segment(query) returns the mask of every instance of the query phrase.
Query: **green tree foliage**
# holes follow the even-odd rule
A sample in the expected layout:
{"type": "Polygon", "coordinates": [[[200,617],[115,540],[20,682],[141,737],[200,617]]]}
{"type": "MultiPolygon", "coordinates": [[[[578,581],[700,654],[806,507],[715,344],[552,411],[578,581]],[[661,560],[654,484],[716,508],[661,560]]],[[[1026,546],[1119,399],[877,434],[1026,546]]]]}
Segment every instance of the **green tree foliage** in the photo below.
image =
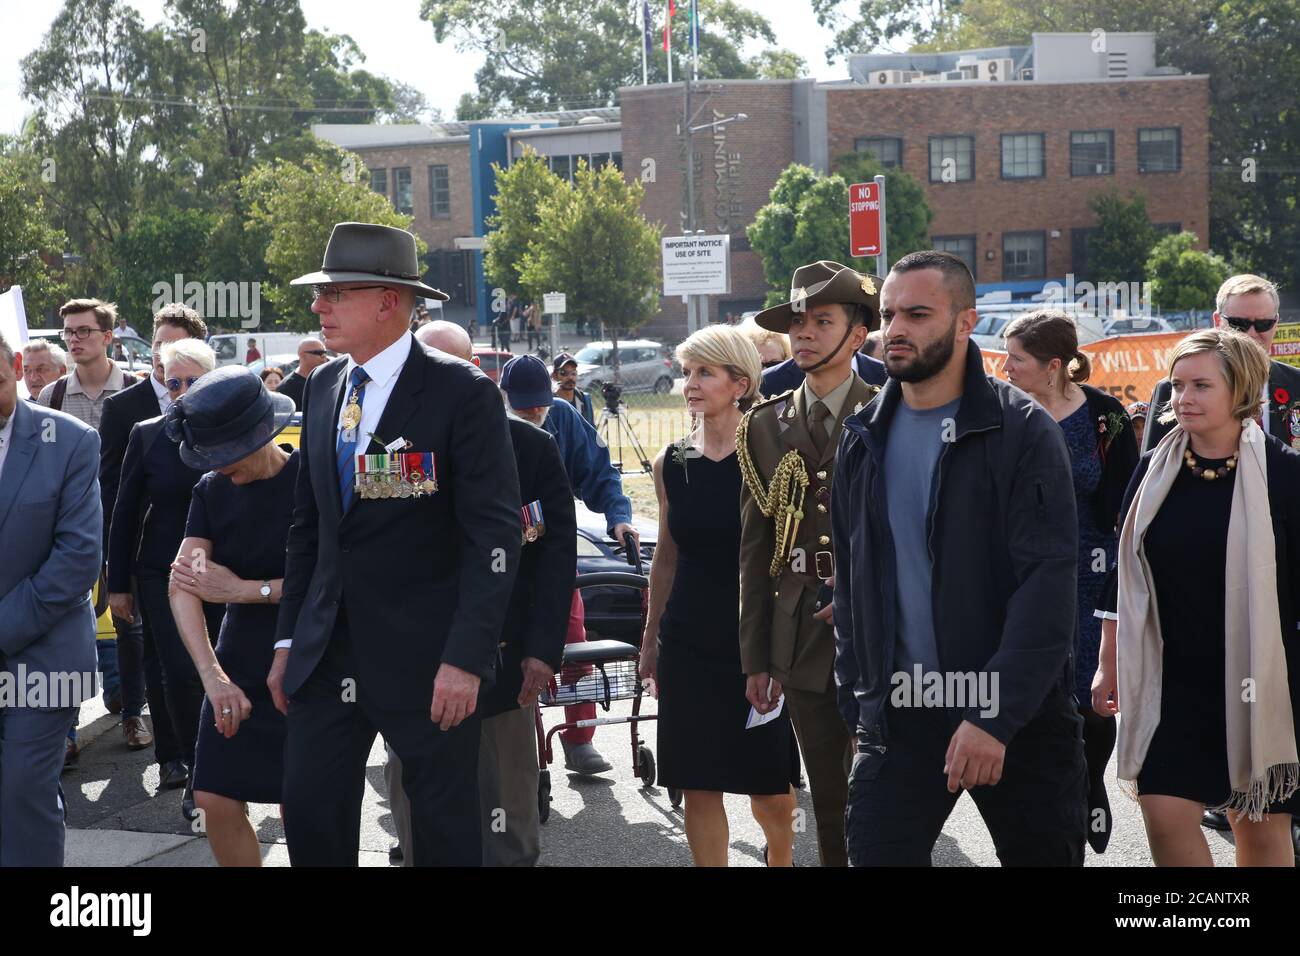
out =
{"type": "MultiPolygon", "coordinates": [[[[288,285],[292,278],[318,269],[333,226],[338,222],[359,221],[411,229],[411,217],[396,212],[386,198],[370,189],[368,172],[341,150],[332,150],[333,157],[309,156],[301,165],[282,160],[257,165],[243,180],[240,188],[249,211],[247,228],[264,231],[270,237],[265,250],[265,273],[268,283],[261,290],[288,327],[304,331],[317,327],[315,316],[310,313],[310,290],[288,285]],[[355,177],[347,176],[355,168],[355,177]]],[[[428,247],[416,236],[417,252],[422,255],[428,247]]]]}
{"type": "Polygon", "coordinates": [[[822,176],[808,166],[793,163],[781,173],[770,194],[770,202],[759,210],[747,233],[752,249],[759,255],[770,290],[765,305],[770,306],[787,300],[794,269],[821,259],[837,261],[864,272],[873,271],[875,259],[849,258],[848,183],[839,175],[822,176]]]}
{"type": "Polygon", "coordinates": [[[808,75],[807,64],[804,58],[789,50],[783,49],[768,49],[758,54],[754,65],[758,78],[771,80],[786,79],[794,79],[808,75]]]}
{"type": "MultiPolygon", "coordinates": [[[[492,4],[476,0],[422,0],[421,16],[432,24],[436,41],[453,40],[458,49],[482,51],[487,59],[476,75],[477,93],[461,102],[457,118],[471,119],[500,110],[530,111],[615,105],[618,87],[641,84],[641,0],[501,0],[492,4]]],[[[700,0],[700,78],[755,78],[770,59],[745,59],[740,49],[754,39],[771,44],[776,40],[767,19],[733,0],[700,0]]],[[[689,20],[683,3],[673,21],[673,78],[680,79],[690,68],[689,20]]],[[[650,83],[666,82],[666,60],[662,50],[663,4],[652,3],[655,43],[649,65],[650,83]]]]}
{"type": "Polygon", "coordinates": [[[120,283],[121,268],[140,254],[139,248],[116,249],[139,215],[157,217],[141,234],[182,222],[171,215],[178,208],[211,214],[217,223],[211,269],[238,269],[215,278],[225,281],[261,277],[260,244],[247,242],[239,182],[259,162],[282,158],[297,164],[330,154],[309,132],[313,122],[412,121],[428,110],[418,93],[358,67],[362,55],[350,37],[307,30],[298,0],[169,0],[162,22],[147,28],[134,8],[123,0],[66,0],[39,47],[22,61],[22,93],[37,105],[22,141],[31,166],[54,175],[33,180],[58,226],[68,234],[70,250],[85,259],[77,277],[78,291],[91,293],[120,283]]]}
{"type": "Polygon", "coordinates": [[[884,175],[886,195],[886,235],[889,266],[911,252],[931,248],[930,225],[933,219],[933,212],[926,201],[923,187],[916,179],[900,167],[885,168],[872,154],[850,153],[837,159],[834,171],[849,184],[869,182],[877,175],[884,175]]]}
{"type": "Polygon", "coordinates": [[[21,165],[10,157],[0,155],[0,290],[6,290],[13,285],[22,285],[25,309],[31,319],[50,312],[66,299],[66,288],[57,276],[66,238],[51,222],[49,212],[43,201],[29,186],[30,179],[21,165]],[[42,256],[51,258],[56,265],[52,268],[42,256]]]}
{"type": "Polygon", "coordinates": [[[505,170],[494,164],[497,213],[487,219],[488,232],[484,260],[485,274],[492,287],[503,289],[507,295],[517,295],[529,300],[537,300],[546,289],[525,288],[521,274],[528,251],[542,239],[542,207],[558,193],[569,188],[568,184],[550,170],[545,160],[530,149],[505,170]]]}
{"type": "Polygon", "coordinates": [[[208,281],[207,244],[214,225],[212,215],[195,209],[170,208],[146,213],[136,217],[115,245],[113,269],[106,287],[107,296],[116,302],[120,314],[126,315],[134,326],[152,319],[154,297],[152,289],[156,282],[173,284],[176,274],[184,275],[186,281],[208,281]]]}
{"type": "Polygon", "coordinates": [[[827,62],[832,63],[838,55],[870,52],[879,48],[906,49],[909,44],[924,45],[948,37],[957,27],[959,14],[968,0],[811,0],[812,10],[819,24],[834,31],[834,41],[826,53],[827,62]]]}
{"type": "Polygon", "coordinates": [[[1146,261],[1145,271],[1151,288],[1152,304],[1163,309],[1175,311],[1202,310],[1211,308],[1219,287],[1232,272],[1228,264],[1218,255],[1196,249],[1197,235],[1186,231],[1165,236],[1156,243],[1146,261]]]}
{"type": "Polygon", "coordinates": [[[660,267],[660,230],[646,221],[639,209],[645,191],[639,182],[628,182],[613,164],[593,169],[581,160],[572,187],[565,183],[541,204],[538,235],[525,257],[520,279],[524,288],[538,292],[559,291],[566,293],[567,317],[584,320],[590,329],[602,323],[616,345],[619,335],[632,332],[656,312],[660,267]]]}
{"type": "Polygon", "coordinates": [[[1089,207],[1098,218],[1098,228],[1088,241],[1088,268],[1095,282],[1140,282],[1144,280],[1144,267],[1156,242],[1157,234],[1148,217],[1145,197],[1137,192],[1127,201],[1114,190],[1096,193],[1089,201],[1089,207]]]}
{"type": "Polygon", "coordinates": [[[148,100],[159,61],[139,14],[120,0],[67,0],[39,47],[22,61],[22,95],[38,104],[27,128],[27,147],[46,175],[33,183],[77,252],[89,259],[92,267],[107,273],[112,244],[128,229],[132,215],[142,200],[150,173],[144,156],[153,143],[155,118],[148,100]]]}

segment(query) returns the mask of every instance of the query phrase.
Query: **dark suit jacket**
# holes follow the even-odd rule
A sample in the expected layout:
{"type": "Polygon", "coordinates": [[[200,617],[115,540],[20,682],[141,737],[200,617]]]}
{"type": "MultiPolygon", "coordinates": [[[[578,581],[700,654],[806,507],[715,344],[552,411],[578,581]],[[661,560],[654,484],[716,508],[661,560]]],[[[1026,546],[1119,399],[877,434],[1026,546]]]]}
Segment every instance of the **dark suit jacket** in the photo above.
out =
{"type": "MultiPolygon", "coordinates": [[[[1277,361],[1271,361],[1267,394],[1268,434],[1289,446],[1292,438],[1288,425],[1290,404],[1300,401],[1300,369],[1277,361]],[[1276,400],[1275,393],[1279,388],[1287,392],[1287,403],[1281,403],[1276,400]]],[[[1143,452],[1151,449],[1172,429],[1175,423],[1161,424],[1157,421],[1159,414],[1169,404],[1171,396],[1171,386],[1167,378],[1157,384],[1150,401],[1142,448],[1143,452]]]]}
{"type": "Polygon", "coordinates": [[[303,393],[307,378],[296,371],[281,382],[277,392],[287,395],[293,399],[298,409],[302,409],[303,393]]]}
{"type": "MultiPolygon", "coordinates": [[[[770,398],[798,387],[804,380],[804,373],[798,368],[793,359],[789,359],[763,372],[760,392],[764,398],[770,398]]],[[[883,386],[889,378],[882,362],[858,352],[854,354],[855,370],[859,378],[870,385],[883,386]]]]}
{"type": "Polygon", "coordinates": [[[500,665],[495,685],[480,699],[483,718],[518,708],[517,698],[522,685],[521,663],[526,656],[542,660],[558,672],[562,661],[576,569],[576,522],[574,501],[558,448],[549,432],[513,417],[508,421],[519,476],[521,508],[537,500],[541,505],[545,531],[537,540],[523,545],[519,571],[512,591],[500,642],[500,665]]]}
{"type": "MultiPolygon", "coordinates": [[[[342,611],[353,639],[359,683],[391,709],[428,711],[437,667],[443,662],[493,680],[498,644],[519,562],[521,543],[518,478],[502,400],[494,383],[473,365],[413,342],[375,432],[390,441],[409,439],[412,452],[433,452],[439,490],[426,497],[367,500],[357,496],[343,514],[336,461],[337,423],[348,359],[339,358],[313,371],[305,390],[300,459],[276,639],[293,641],[283,687],[290,697],[300,689],[324,654],[342,611]]],[[[373,441],[369,453],[383,450],[373,441]]]]}
{"type": "Polygon", "coordinates": [[[99,427],[100,441],[100,458],[99,475],[103,515],[104,555],[107,560],[109,546],[109,530],[119,486],[122,468],[132,427],[148,419],[155,418],[160,415],[158,399],[150,380],[146,378],[105,399],[99,427]]]}
{"type": "Polygon", "coordinates": [[[180,459],[178,445],[165,436],[161,415],[134,426],[130,433],[109,534],[108,567],[108,588],[110,593],[127,593],[132,590],[131,579],[137,567],[165,573],[176,555],[184,534],[194,485],[206,472],[186,466],[180,459]]]}

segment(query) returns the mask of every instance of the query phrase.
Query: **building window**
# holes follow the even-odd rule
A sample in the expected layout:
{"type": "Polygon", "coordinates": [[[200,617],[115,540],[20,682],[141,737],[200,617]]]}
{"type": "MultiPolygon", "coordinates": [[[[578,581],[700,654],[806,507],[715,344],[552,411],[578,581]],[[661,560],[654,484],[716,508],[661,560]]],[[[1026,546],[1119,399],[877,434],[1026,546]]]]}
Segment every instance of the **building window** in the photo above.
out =
{"type": "Polygon", "coordinates": [[[1035,178],[1044,176],[1044,136],[1040,133],[1029,133],[1025,134],[1004,134],[1001,138],[1001,174],[1004,179],[1021,178],[1035,178]]]}
{"type": "Polygon", "coordinates": [[[974,138],[970,136],[936,136],[929,139],[930,182],[967,181],[973,179],[973,150],[974,138]]]}
{"type": "Polygon", "coordinates": [[[398,212],[408,215],[413,214],[413,200],[411,171],[409,167],[393,168],[393,202],[398,212]]]}
{"type": "Polygon", "coordinates": [[[892,168],[901,166],[902,141],[898,138],[878,137],[865,137],[855,139],[855,151],[871,155],[880,162],[883,167],[892,168]]]}
{"type": "Polygon", "coordinates": [[[372,190],[381,194],[386,197],[388,192],[387,169],[383,168],[370,170],[370,184],[372,190]]]}
{"type": "Polygon", "coordinates": [[[619,152],[612,152],[610,155],[612,164],[621,172],[623,169],[623,159],[621,151],[619,152]]]}
{"type": "Polygon", "coordinates": [[[936,236],[932,237],[933,249],[948,252],[962,259],[974,276],[976,268],[976,236],[936,236]]]}
{"type": "Polygon", "coordinates": [[[1045,274],[1045,240],[1043,231],[1033,232],[1012,232],[1003,234],[1003,280],[1012,280],[1042,278],[1045,274]]]}
{"type": "Polygon", "coordinates": [[[434,218],[448,218],[451,214],[451,207],[448,165],[430,165],[428,169],[430,204],[430,215],[434,218]]]}
{"type": "Polygon", "coordinates": [[[1112,130],[1095,130],[1093,131],[1076,131],[1070,133],[1070,164],[1071,176],[1112,175],[1114,171],[1114,134],[1112,130]]]}
{"type": "Polygon", "coordinates": [[[1165,223],[1154,223],[1153,228],[1160,237],[1179,234],[1182,230],[1181,223],[1174,222],[1172,223],[1167,222],[1165,223]]]}
{"type": "Polygon", "coordinates": [[[1138,129],[1138,167],[1140,173],[1176,172],[1180,170],[1180,128],[1154,128],[1138,129]]]}
{"type": "Polygon", "coordinates": [[[1076,281],[1093,281],[1089,262],[1089,246],[1091,239],[1099,230],[1095,227],[1086,227],[1071,229],[1071,269],[1076,281]]]}
{"type": "Polygon", "coordinates": [[[549,157],[549,167],[555,174],[561,178],[571,182],[573,175],[573,170],[572,157],[568,155],[556,155],[549,157]]]}

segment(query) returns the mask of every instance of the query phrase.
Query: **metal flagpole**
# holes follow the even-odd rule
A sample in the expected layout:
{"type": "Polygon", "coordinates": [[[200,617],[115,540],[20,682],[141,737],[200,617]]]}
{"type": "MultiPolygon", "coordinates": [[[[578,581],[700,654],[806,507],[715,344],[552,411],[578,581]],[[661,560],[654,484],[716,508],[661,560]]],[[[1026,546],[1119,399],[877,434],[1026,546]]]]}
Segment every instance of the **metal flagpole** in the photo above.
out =
{"type": "Polygon", "coordinates": [[[673,0],[668,0],[668,6],[665,26],[664,47],[667,58],[667,81],[670,85],[673,81],[672,68],[671,33],[671,24],[673,8],[673,0]]]}
{"type": "Polygon", "coordinates": [[[698,81],[699,46],[698,25],[698,0],[691,0],[691,42],[693,57],[692,71],[694,80],[698,81]]]}
{"type": "Polygon", "coordinates": [[[651,35],[649,17],[649,9],[648,0],[643,1],[641,15],[641,51],[643,79],[643,86],[648,84],[648,65],[649,47],[651,35]]]}

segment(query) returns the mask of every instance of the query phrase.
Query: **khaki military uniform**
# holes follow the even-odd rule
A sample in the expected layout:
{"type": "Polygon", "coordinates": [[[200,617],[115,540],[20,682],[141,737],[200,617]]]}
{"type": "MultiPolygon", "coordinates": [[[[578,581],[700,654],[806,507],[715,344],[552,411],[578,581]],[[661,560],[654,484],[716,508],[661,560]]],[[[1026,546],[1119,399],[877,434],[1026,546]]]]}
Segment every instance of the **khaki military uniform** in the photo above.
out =
{"type": "Polygon", "coordinates": [[[740,655],[745,674],[769,673],[783,685],[811,785],[822,865],[846,865],[843,824],[853,740],[837,709],[833,673],[835,646],[832,626],[813,619],[817,593],[824,578],[833,575],[830,512],[831,479],[843,421],[870,402],[879,390],[850,373],[850,383],[823,449],[819,452],[809,425],[809,409],[817,399],[805,383],[798,388],[753,407],[742,424],[743,443],[738,443],[744,477],[742,488],[740,655]],[[775,554],[780,537],[781,555],[775,554]],[[794,451],[798,459],[786,459],[794,451]]]}

